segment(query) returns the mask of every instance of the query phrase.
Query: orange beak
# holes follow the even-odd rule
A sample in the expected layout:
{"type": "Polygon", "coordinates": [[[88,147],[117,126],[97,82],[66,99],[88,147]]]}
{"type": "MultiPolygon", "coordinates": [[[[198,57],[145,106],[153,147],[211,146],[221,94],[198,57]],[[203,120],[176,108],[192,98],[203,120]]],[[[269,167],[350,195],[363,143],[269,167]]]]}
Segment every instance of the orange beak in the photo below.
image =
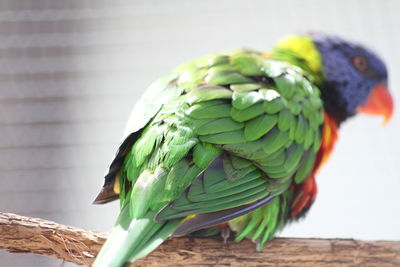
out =
{"type": "Polygon", "coordinates": [[[373,90],[370,95],[365,104],[358,108],[357,111],[364,114],[375,115],[379,115],[384,117],[384,124],[385,126],[392,116],[394,107],[393,106],[393,100],[386,86],[382,84],[378,84],[373,90]]]}

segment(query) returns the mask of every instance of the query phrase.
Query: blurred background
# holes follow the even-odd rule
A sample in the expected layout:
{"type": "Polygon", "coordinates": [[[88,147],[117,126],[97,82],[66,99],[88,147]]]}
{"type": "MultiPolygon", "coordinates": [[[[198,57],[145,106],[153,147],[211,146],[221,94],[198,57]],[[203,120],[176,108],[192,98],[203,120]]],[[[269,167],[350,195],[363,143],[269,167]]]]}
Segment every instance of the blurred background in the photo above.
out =
{"type": "MultiPolygon", "coordinates": [[[[400,37],[398,28],[400,24],[400,2],[396,0],[353,0],[349,1],[293,0],[242,1],[236,0],[105,1],[72,0],[68,1],[38,0],[33,1],[1,0],[0,8],[0,211],[42,218],[91,230],[106,231],[110,229],[118,212],[118,203],[93,207],[91,203],[102,184],[104,174],[118,146],[125,122],[133,105],[151,82],[181,63],[203,55],[244,46],[266,51],[285,34],[313,30],[337,34],[366,44],[376,50],[387,62],[390,72],[390,85],[396,102],[400,104],[400,37]]],[[[331,159],[319,174],[319,196],[307,218],[285,230],[281,236],[312,237],[349,237],[367,240],[400,240],[400,177],[399,152],[400,120],[397,112],[388,126],[383,128],[379,119],[359,117],[342,126],[340,140],[331,159]]],[[[0,251],[0,266],[61,266],[61,261],[39,256],[10,254],[0,251]]]]}

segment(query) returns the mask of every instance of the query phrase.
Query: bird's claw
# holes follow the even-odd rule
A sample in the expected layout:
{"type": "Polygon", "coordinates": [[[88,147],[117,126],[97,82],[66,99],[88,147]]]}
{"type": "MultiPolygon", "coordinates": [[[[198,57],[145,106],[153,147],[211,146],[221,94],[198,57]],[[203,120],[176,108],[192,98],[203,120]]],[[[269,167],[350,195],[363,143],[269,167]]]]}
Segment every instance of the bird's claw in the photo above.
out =
{"type": "Polygon", "coordinates": [[[224,244],[227,244],[227,240],[229,239],[231,232],[231,231],[229,227],[224,227],[223,229],[222,227],[221,236],[223,238],[224,244]]]}

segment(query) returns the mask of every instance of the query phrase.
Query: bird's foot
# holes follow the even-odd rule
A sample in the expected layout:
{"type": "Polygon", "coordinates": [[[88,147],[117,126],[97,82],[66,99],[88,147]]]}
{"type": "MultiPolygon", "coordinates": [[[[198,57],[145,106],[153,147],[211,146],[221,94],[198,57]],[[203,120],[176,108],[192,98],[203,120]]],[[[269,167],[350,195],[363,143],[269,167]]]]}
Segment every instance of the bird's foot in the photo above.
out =
{"type": "Polygon", "coordinates": [[[222,239],[223,237],[224,244],[227,244],[227,240],[228,240],[231,234],[231,231],[229,227],[227,226],[226,226],[222,228],[221,233],[220,232],[222,239]]]}

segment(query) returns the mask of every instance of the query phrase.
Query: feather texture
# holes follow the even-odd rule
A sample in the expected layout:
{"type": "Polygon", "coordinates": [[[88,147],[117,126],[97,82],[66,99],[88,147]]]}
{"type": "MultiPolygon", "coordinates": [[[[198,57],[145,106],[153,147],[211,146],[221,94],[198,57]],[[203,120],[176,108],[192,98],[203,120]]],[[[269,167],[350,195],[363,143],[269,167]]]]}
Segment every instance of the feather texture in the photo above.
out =
{"type": "Polygon", "coordinates": [[[330,152],[336,139],[336,116],[324,115],[324,95],[331,95],[336,91],[320,92],[324,80],[321,57],[312,39],[304,37],[290,37],[280,43],[271,56],[252,50],[236,50],[212,55],[181,65],[173,72],[153,84],[134,108],[124,135],[125,139],[111,165],[105,180],[104,188],[96,199],[99,204],[120,197],[121,213],[111,234],[96,260],[93,266],[120,266],[129,261],[133,261],[148,254],[169,236],[183,235],[222,223],[227,223],[236,233],[236,242],[248,237],[256,242],[258,251],[290,220],[304,214],[315,198],[316,191],[314,173],[330,152]]]}

